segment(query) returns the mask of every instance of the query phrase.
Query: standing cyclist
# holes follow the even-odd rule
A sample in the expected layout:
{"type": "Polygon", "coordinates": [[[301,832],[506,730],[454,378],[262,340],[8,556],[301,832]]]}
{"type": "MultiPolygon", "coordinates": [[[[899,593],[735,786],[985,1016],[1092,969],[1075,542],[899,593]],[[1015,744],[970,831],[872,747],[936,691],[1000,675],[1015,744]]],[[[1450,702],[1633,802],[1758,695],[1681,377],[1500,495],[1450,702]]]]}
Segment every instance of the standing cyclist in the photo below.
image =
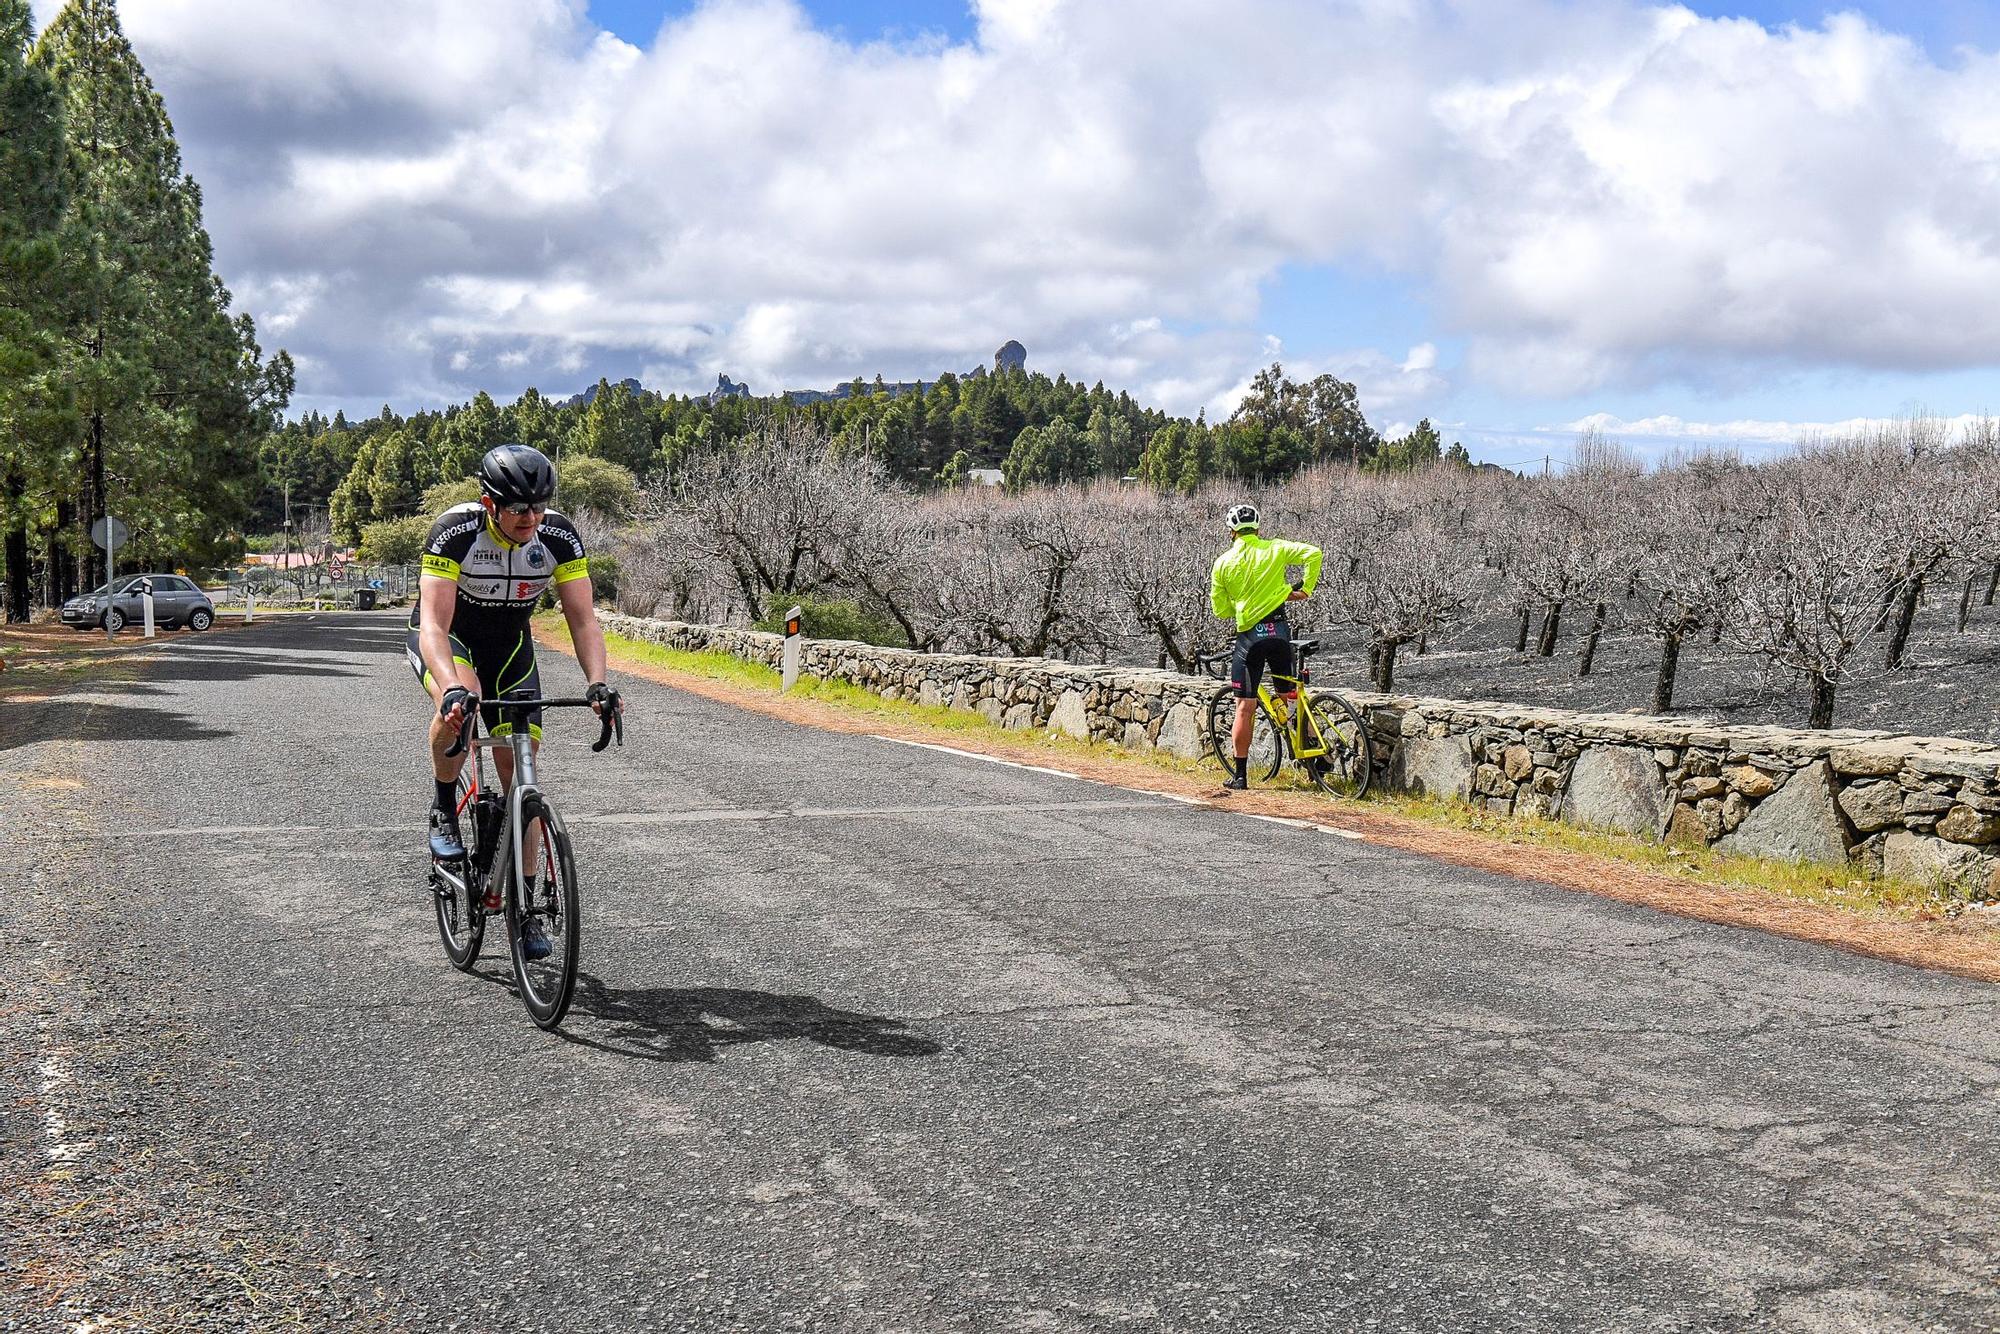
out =
{"type": "MultiPolygon", "coordinates": [[[[467,756],[446,757],[471,709],[481,709],[490,736],[504,736],[511,730],[492,701],[517,688],[539,696],[541,686],[528,622],[538,599],[553,584],[588,685],[586,695],[599,715],[622,709],[618,693],[605,684],[606,650],[594,612],[592,584],[582,538],[569,519],[548,507],[556,488],[555,468],[539,450],[520,444],[503,444],[487,452],[478,469],[482,498],[449,508],[437,519],[425,544],[417,603],[410,616],[407,649],[410,664],[438,706],[429,729],[435,788],[430,844],[433,857],[453,861],[466,855],[455,806],[455,782],[467,756]]],[[[549,947],[531,918],[523,952],[533,959],[546,956],[549,947]]],[[[502,783],[511,785],[513,761],[507,749],[495,749],[494,760],[502,783]]],[[[538,748],[540,710],[530,718],[530,735],[538,748]]]]}
{"type": "Polygon", "coordinates": [[[1230,507],[1225,518],[1234,543],[1212,564],[1211,605],[1216,616],[1233,620],[1237,631],[1232,659],[1232,685],[1237,701],[1232,733],[1234,772],[1224,781],[1224,789],[1242,790],[1247,787],[1247,761],[1256,709],[1256,692],[1266,666],[1278,674],[1292,674],[1291,632],[1285,612],[1286,602],[1308,598],[1318,582],[1322,561],[1322,550],[1309,544],[1259,537],[1259,513],[1253,504],[1241,503],[1230,507]],[[1298,586],[1287,582],[1287,568],[1301,565],[1304,574],[1298,586]]]}

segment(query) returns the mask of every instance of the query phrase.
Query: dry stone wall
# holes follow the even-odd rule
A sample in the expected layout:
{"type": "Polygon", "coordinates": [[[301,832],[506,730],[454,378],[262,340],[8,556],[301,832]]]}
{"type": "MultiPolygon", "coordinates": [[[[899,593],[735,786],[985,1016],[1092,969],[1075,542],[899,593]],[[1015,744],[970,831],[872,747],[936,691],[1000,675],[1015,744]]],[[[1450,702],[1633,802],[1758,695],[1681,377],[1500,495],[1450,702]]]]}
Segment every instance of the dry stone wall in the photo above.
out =
{"type": "MultiPolygon", "coordinates": [[[[1950,886],[1975,898],[2000,898],[2000,750],[1961,739],[1713,724],[1628,714],[1597,714],[1367,692],[1346,692],[1368,720],[1378,781],[1395,788],[1453,797],[1512,814],[1540,816],[1753,856],[1859,865],[1870,871],[1950,886]]],[[[802,645],[802,673],[850,683],[890,699],[970,710],[1007,729],[1046,731],[1197,759],[1205,748],[1205,715],[1217,682],[1155,670],[1069,664],[1060,661],[929,654],[836,641],[807,641],[802,645]]],[[[778,666],[783,639],[775,634],[599,613],[606,629],[628,638],[778,666]]]]}

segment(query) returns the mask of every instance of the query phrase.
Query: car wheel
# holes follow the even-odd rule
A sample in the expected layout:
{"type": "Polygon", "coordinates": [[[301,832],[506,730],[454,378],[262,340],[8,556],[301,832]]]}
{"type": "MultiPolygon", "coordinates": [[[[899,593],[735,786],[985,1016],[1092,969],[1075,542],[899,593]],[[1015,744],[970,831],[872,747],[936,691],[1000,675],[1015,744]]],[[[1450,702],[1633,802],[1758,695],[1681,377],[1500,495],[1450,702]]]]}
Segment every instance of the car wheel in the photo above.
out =
{"type": "Polygon", "coordinates": [[[207,630],[213,624],[213,613],[205,608],[196,608],[190,614],[186,622],[187,628],[198,632],[207,630]]]}
{"type": "Polygon", "coordinates": [[[104,627],[115,633],[123,629],[126,624],[126,618],[123,612],[113,607],[104,614],[104,627]]]}

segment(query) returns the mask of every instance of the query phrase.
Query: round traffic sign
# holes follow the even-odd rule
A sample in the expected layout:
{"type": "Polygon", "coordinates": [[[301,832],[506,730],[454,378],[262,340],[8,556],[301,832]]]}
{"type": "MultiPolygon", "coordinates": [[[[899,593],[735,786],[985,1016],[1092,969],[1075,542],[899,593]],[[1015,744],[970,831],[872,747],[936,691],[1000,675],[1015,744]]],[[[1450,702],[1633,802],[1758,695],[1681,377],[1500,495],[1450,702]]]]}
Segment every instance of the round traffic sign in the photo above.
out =
{"type": "Polygon", "coordinates": [[[107,530],[110,544],[121,546],[127,543],[129,536],[129,529],[123,521],[108,515],[97,519],[92,525],[91,534],[94,543],[101,548],[107,547],[107,530]]]}

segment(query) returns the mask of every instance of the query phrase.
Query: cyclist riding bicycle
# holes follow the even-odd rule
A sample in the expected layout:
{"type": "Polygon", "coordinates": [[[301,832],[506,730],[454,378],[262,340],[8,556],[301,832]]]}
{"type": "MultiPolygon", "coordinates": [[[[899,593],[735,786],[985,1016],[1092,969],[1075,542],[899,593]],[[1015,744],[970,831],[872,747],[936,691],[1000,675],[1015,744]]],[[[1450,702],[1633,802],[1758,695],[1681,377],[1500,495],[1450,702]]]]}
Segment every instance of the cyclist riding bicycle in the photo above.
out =
{"type": "MultiPolygon", "coordinates": [[[[435,787],[430,843],[433,858],[450,861],[466,856],[457,814],[455,786],[467,755],[447,756],[473,709],[480,710],[490,736],[506,736],[511,730],[493,701],[514,689],[541,694],[529,621],[539,597],[552,586],[570,630],[594,711],[603,716],[623,708],[618,693],[606,684],[606,649],[593,609],[593,591],[582,537],[569,519],[548,507],[557,487],[554,467],[540,451],[522,444],[503,444],[487,452],[478,469],[482,498],[447,509],[435,522],[424,547],[418,600],[409,618],[407,653],[414,671],[438,707],[428,729],[435,787]]],[[[512,784],[513,756],[500,748],[493,753],[502,784],[512,784]]],[[[549,944],[538,937],[527,942],[529,958],[545,957],[549,944]]],[[[530,715],[530,737],[540,746],[539,709],[530,715]]]]}
{"type": "Polygon", "coordinates": [[[1257,704],[1257,687],[1266,668],[1284,676],[1292,673],[1291,632],[1285,612],[1286,603],[1309,598],[1317,584],[1322,564],[1322,550],[1309,544],[1259,537],[1260,518],[1255,505],[1240,502],[1229,509],[1225,519],[1234,544],[1212,564],[1211,605],[1216,616],[1233,620],[1237,631],[1232,659],[1231,682],[1237,701],[1232,730],[1234,770],[1224,781],[1225,790],[1246,790],[1248,759],[1257,704]],[[1296,586],[1287,581],[1287,569],[1294,564],[1302,567],[1302,579],[1296,586]]]}

